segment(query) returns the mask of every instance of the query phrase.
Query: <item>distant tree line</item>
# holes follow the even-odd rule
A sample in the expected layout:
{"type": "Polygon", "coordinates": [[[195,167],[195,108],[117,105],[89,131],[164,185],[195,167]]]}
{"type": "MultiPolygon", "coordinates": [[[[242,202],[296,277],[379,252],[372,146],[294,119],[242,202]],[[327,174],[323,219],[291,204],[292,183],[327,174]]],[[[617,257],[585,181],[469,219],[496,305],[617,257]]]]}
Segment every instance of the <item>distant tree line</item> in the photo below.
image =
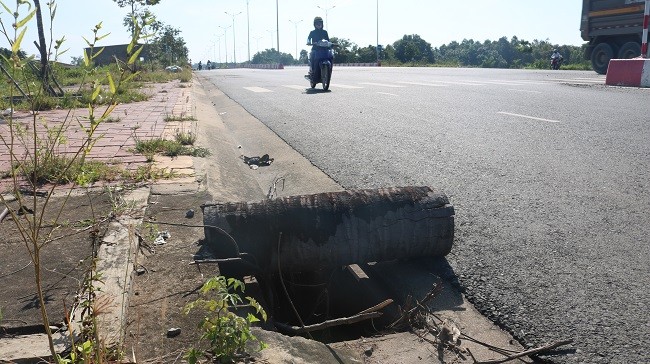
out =
{"type": "MultiPolygon", "coordinates": [[[[456,41],[434,48],[418,35],[406,35],[392,44],[383,47],[379,45],[379,53],[376,46],[360,47],[347,39],[341,38],[331,38],[339,46],[336,51],[334,63],[369,63],[376,62],[379,54],[379,60],[385,65],[402,66],[442,66],[465,67],[500,68],[548,68],[553,49],[558,49],[564,58],[563,67],[577,69],[591,69],[589,62],[583,58],[584,46],[559,45],[551,43],[547,40],[535,40],[531,42],[522,40],[515,36],[510,39],[503,37],[495,41],[486,40],[482,42],[469,39],[465,39],[460,42],[456,41]]],[[[255,54],[251,63],[268,63],[301,64],[307,63],[308,51],[302,50],[297,61],[291,54],[281,53],[274,49],[267,50],[255,54]]]]}

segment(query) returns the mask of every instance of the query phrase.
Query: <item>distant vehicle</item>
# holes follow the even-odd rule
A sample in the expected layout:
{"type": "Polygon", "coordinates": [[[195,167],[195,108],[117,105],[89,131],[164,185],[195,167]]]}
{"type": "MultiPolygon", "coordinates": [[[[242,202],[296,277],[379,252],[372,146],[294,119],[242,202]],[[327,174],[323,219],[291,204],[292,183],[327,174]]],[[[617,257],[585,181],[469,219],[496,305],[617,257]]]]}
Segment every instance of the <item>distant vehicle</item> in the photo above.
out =
{"type": "Polygon", "coordinates": [[[563,60],[564,59],[560,56],[561,57],[552,58],[550,64],[551,69],[554,70],[559,70],[562,62],[563,60]]]}
{"type": "Polygon", "coordinates": [[[183,71],[181,67],[176,65],[171,65],[173,66],[168,66],[164,69],[167,71],[175,73],[183,71]]]}
{"type": "Polygon", "coordinates": [[[582,16],[580,28],[582,39],[589,42],[584,58],[591,60],[592,67],[598,74],[606,74],[609,62],[613,58],[624,59],[638,57],[641,51],[641,40],[643,28],[645,0],[583,0],[582,16]]]}

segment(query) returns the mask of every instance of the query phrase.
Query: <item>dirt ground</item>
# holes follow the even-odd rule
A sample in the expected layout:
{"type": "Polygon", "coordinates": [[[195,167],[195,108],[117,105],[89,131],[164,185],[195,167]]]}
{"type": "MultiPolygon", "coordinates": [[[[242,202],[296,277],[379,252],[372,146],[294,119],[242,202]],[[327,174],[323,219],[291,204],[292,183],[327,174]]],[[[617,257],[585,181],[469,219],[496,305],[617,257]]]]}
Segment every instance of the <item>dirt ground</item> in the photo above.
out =
{"type": "MultiPolygon", "coordinates": [[[[43,246],[40,252],[42,272],[42,283],[46,298],[46,306],[52,325],[58,325],[65,320],[65,307],[71,307],[84,276],[92,261],[92,254],[106,230],[109,215],[113,210],[113,196],[106,192],[96,192],[89,195],[51,198],[47,204],[40,233],[42,237],[51,232],[51,237],[55,240],[43,246]],[[101,222],[95,226],[91,226],[92,221],[101,222]]],[[[11,217],[7,216],[0,224],[0,288],[0,306],[3,316],[0,326],[0,337],[5,333],[21,333],[42,331],[42,320],[37,296],[34,266],[22,234],[11,217]]],[[[24,224],[33,216],[33,197],[25,196],[24,208],[20,210],[19,201],[9,203],[12,210],[20,212],[19,221],[24,224]]],[[[37,216],[40,216],[46,197],[37,197],[37,216]]],[[[0,205],[0,213],[4,209],[4,205],[0,205]]]]}
{"type": "MultiPolygon", "coordinates": [[[[198,298],[198,289],[208,278],[221,274],[216,264],[190,265],[196,257],[209,257],[209,252],[203,245],[203,218],[200,206],[212,199],[206,192],[183,194],[151,194],[140,232],[143,238],[136,261],[125,330],[124,362],[151,363],[180,363],[188,348],[197,346],[199,333],[197,327],[202,317],[198,312],[188,315],[182,313],[184,306],[198,298]],[[154,245],[154,237],[158,231],[168,231],[170,236],[164,244],[154,245]],[[169,329],[180,329],[180,334],[171,338],[168,334],[169,329]],[[190,209],[194,212],[192,218],[187,214],[190,209]]],[[[358,338],[327,344],[298,337],[290,337],[271,331],[255,329],[255,334],[270,347],[254,354],[245,362],[254,363],[399,363],[405,362],[442,363],[471,363],[470,358],[435,346],[433,337],[421,338],[410,332],[377,333],[367,332],[358,338]]],[[[102,191],[86,196],[74,196],[69,199],[60,219],[64,224],[56,225],[54,236],[66,236],[46,246],[43,252],[44,280],[48,298],[47,305],[53,323],[62,322],[64,315],[64,303],[68,308],[73,301],[93,251],[93,237],[97,236],[100,242],[107,225],[102,223],[96,234],[86,227],[88,219],[102,220],[115,210],[115,196],[102,191]]],[[[0,283],[3,287],[0,301],[4,316],[2,323],[4,335],[33,332],[41,321],[34,295],[33,270],[24,246],[12,221],[5,220],[0,226],[0,245],[6,253],[1,256],[0,283]]],[[[405,291],[422,293],[434,281],[439,281],[435,271],[422,264],[406,265],[396,262],[383,264],[391,272],[396,272],[402,278],[386,277],[405,291]],[[414,282],[407,277],[422,277],[414,282]]],[[[441,296],[437,305],[444,309],[461,309],[459,295],[451,289],[441,296]]],[[[53,198],[48,213],[49,217],[62,206],[63,198],[53,198]]],[[[250,284],[246,293],[262,300],[256,285],[250,284]]],[[[471,332],[471,328],[462,327],[464,332],[471,332]]]]}
{"type": "Polygon", "coordinates": [[[145,238],[149,245],[139,251],[136,269],[141,269],[134,279],[127,322],[125,348],[129,357],[135,356],[138,362],[173,362],[179,359],[189,347],[196,345],[197,335],[196,328],[201,317],[197,315],[184,315],[182,311],[186,304],[198,298],[197,290],[209,278],[219,274],[217,265],[189,265],[196,255],[202,252],[201,240],[203,236],[203,229],[199,227],[203,223],[200,205],[211,199],[206,193],[197,194],[167,195],[151,195],[144,222],[145,238]],[[151,239],[146,238],[147,226],[156,231],[168,231],[170,236],[163,245],[154,245],[151,239]],[[181,334],[172,338],[167,337],[167,331],[172,328],[181,328],[181,334]],[[186,217],[188,210],[193,210],[195,215],[191,218],[186,217]]]}

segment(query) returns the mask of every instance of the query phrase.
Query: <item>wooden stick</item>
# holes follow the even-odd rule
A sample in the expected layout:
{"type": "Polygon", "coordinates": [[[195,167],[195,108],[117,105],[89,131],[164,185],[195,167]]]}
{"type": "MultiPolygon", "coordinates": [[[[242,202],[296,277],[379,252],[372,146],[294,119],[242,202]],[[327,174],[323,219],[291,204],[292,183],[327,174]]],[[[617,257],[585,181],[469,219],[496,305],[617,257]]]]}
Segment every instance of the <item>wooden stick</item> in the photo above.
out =
{"type": "Polygon", "coordinates": [[[516,354],[510,355],[505,358],[479,362],[474,363],[476,364],[498,364],[503,363],[525,356],[541,353],[555,348],[573,343],[573,340],[565,340],[546,345],[541,347],[524,351],[516,354]]]}
{"type": "Polygon", "coordinates": [[[363,314],[367,313],[374,312],[378,311],[393,303],[393,301],[392,299],[388,299],[374,306],[360,312],[359,313],[359,314],[363,314]]]}
{"type": "Polygon", "coordinates": [[[321,323],[312,325],[308,325],[303,327],[292,326],[276,322],[275,321],[275,325],[279,328],[289,332],[293,334],[298,334],[310,332],[320,330],[331,327],[350,324],[382,316],[382,312],[371,312],[367,313],[359,314],[349,317],[336,319],[325,321],[321,323]]]}

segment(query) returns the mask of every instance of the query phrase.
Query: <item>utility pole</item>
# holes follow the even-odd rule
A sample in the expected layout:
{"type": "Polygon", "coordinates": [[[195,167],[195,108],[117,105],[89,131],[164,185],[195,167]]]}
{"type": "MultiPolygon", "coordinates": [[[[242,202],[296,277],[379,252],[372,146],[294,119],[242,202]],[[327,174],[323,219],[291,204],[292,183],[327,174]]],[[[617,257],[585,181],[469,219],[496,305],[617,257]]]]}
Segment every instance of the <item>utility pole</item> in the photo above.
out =
{"type": "Polygon", "coordinates": [[[337,6],[335,5],[333,6],[328,8],[324,8],[320,6],[317,6],[317,7],[325,12],[325,22],[324,29],[329,26],[328,19],[328,11],[331,10],[337,6]]]}
{"type": "Polygon", "coordinates": [[[226,12],[224,13],[232,17],[233,38],[233,63],[237,64],[236,59],[236,48],[235,29],[235,18],[236,16],[241,14],[241,12],[237,13],[238,14],[233,14],[226,12]]]}
{"type": "Polygon", "coordinates": [[[248,59],[249,63],[251,61],[250,50],[250,26],[249,7],[249,0],[246,0],[247,10],[246,12],[247,16],[247,37],[248,59]]]}
{"type": "Polygon", "coordinates": [[[226,65],[228,64],[227,43],[227,29],[231,27],[231,26],[226,27],[220,26],[219,26],[224,32],[224,41],[225,57],[225,61],[226,65]]]}
{"type": "Polygon", "coordinates": [[[276,0],[276,23],[277,41],[277,48],[278,53],[280,53],[280,49],[279,44],[280,40],[279,31],[279,13],[278,0],[276,0]]]}
{"type": "Polygon", "coordinates": [[[294,24],[295,30],[295,47],[296,58],[294,59],[298,60],[298,50],[297,52],[298,44],[298,38],[297,25],[303,21],[304,20],[297,21],[289,20],[290,22],[294,24]]]}

